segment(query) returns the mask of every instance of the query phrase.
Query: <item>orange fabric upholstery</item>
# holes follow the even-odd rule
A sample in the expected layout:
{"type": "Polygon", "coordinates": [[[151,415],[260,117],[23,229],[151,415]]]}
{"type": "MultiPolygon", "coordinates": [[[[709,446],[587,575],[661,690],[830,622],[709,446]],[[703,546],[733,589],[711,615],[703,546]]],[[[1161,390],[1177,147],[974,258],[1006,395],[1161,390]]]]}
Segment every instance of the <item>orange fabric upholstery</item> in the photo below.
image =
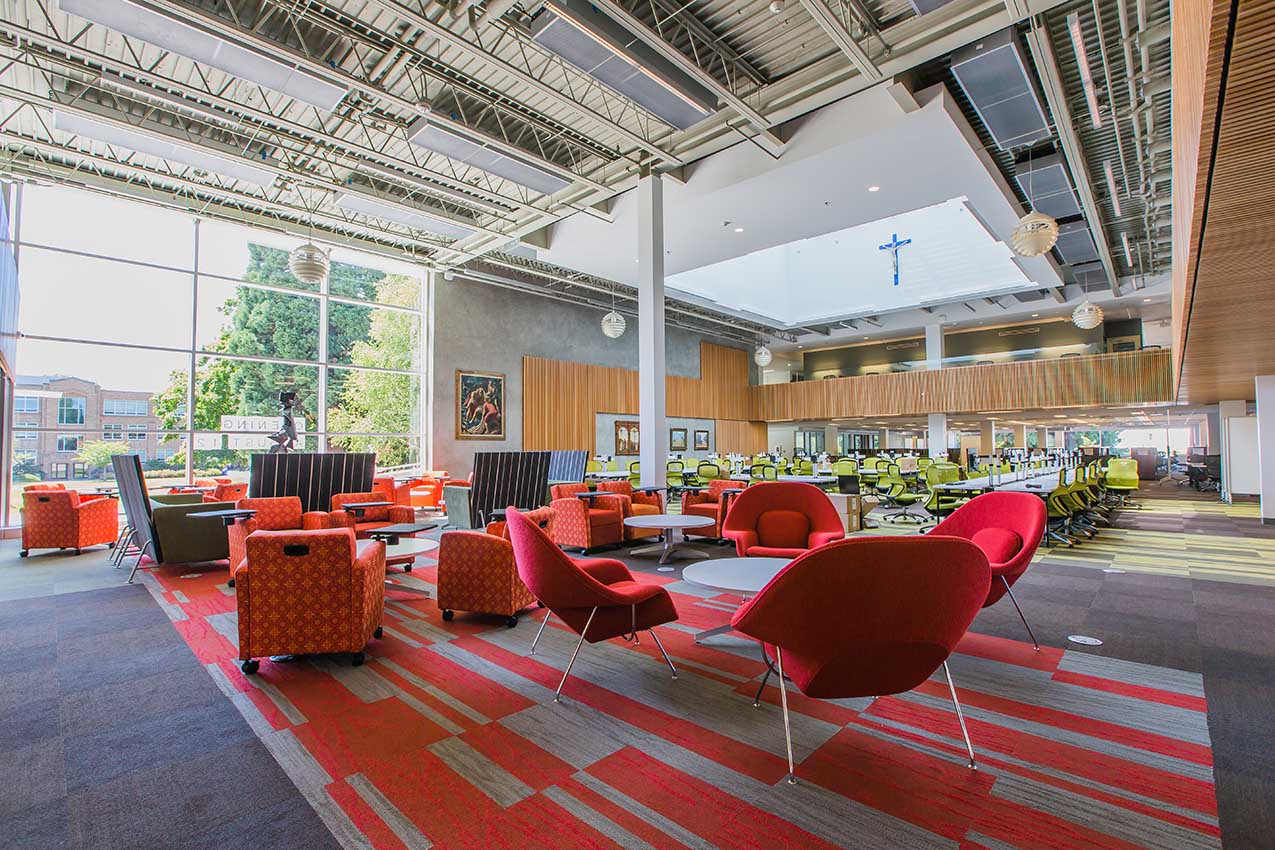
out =
{"type": "Polygon", "coordinates": [[[237,521],[228,528],[229,560],[229,570],[232,581],[236,570],[247,556],[246,541],[249,535],[256,531],[311,530],[327,529],[334,525],[330,514],[318,511],[302,512],[301,498],[294,496],[254,498],[241,499],[236,503],[235,508],[258,511],[255,516],[237,521]]]}
{"type": "MultiPolygon", "coordinates": [[[[597,491],[614,493],[624,498],[622,520],[631,516],[656,515],[663,513],[661,494],[657,492],[649,493],[634,491],[629,480],[599,482],[597,491]]],[[[624,526],[624,539],[629,540],[660,536],[660,529],[641,529],[624,526]]]]}
{"type": "MultiPolygon", "coordinates": [[[[438,559],[437,600],[445,619],[451,619],[451,611],[458,610],[499,615],[509,618],[508,626],[516,625],[515,614],[537,601],[519,577],[505,522],[493,522],[488,525],[486,533],[471,531],[448,531],[441,536],[438,559]]],[[[540,508],[524,514],[534,522],[552,524],[553,512],[552,508],[540,508]]]]}
{"type": "Polygon", "coordinates": [[[360,555],[353,535],[347,528],[305,531],[259,531],[247,538],[247,559],[235,572],[239,638],[239,658],[244,661],[270,655],[360,652],[381,627],[384,607],[385,547],[380,541],[359,544],[360,555]]]}
{"type": "Polygon", "coordinates": [[[590,492],[586,484],[555,484],[551,489],[551,506],[554,518],[549,536],[558,545],[564,547],[577,547],[586,551],[601,546],[620,543],[623,538],[624,531],[622,523],[627,499],[619,495],[610,494],[590,500],[579,499],[576,494],[590,492]]]}
{"type": "Polygon", "coordinates": [[[245,483],[219,483],[215,485],[216,489],[211,493],[204,494],[203,501],[208,502],[236,502],[245,498],[249,484],[245,483]]]}
{"type": "Polygon", "coordinates": [[[369,531],[388,525],[414,522],[416,513],[409,505],[394,505],[367,509],[360,518],[352,513],[344,510],[343,505],[364,502],[389,501],[382,492],[367,492],[365,493],[344,493],[333,495],[331,499],[332,509],[330,514],[333,527],[345,527],[354,529],[358,537],[365,538],[369,531]]]}
{"type": "Polygon", "coordinates": [[[114,499],[100,498],[82,501],[76,491],[60,488],[25,490],[23,494],[22,529],[22,555],[33,549],[54,548],[81,549],[92,545],[113,543],[119,534],[119,502],[114,499]]]}
{"type": "Polygon", "coordinates": [[[374,476],[372,488],[373,492],[381,495],[384,500],[393,502],[398,505],[411,505],[411,489],[418,484],[419,479],[408,481],[401,485],[395,483],[394,477],[390,475],[374,476]]]}
{"type": "Polygon", "coordinates": [[[725,491],[738,490],[747,487],[747,482],[735,481],[728,479],[715,479],[709,482],[708,489],[697,493],[688,491],[682,495],[682,513],[690,515],[703,516],[714,520],[714,525],[693,529],[684,529],[686,536],[700,536],[717,539],[722,537],[721,526],[726,513],[729,496],[725,491]]]}
{"type": "MultiPolygon", "coordinates": [[[[65,485],[60,483],[43,483],[24,485],[23,493],[36,490],[55,490],[62,491],[66,490],[65,485]]],[[[77,491],[80,503],[98,499],[107,498],[106,494],[94,493],[81,493],[77,491]]]]}

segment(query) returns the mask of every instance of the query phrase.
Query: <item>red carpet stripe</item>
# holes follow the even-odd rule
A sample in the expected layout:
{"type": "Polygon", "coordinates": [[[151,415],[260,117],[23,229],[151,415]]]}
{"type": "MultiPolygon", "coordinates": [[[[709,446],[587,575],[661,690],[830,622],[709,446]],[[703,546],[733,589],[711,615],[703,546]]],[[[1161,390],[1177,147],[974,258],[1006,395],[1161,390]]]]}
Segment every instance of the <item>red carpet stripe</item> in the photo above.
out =
{"type": "Polygon", "coordinates": [[[1206,711],[1206,702],[1204,698],[1143,686],[1101,678],[1091,675],[1059,670],[1054,672],[1053,680],[1136,698],[1145,701],[1185,708],[1201,712],[1206,711]]]}

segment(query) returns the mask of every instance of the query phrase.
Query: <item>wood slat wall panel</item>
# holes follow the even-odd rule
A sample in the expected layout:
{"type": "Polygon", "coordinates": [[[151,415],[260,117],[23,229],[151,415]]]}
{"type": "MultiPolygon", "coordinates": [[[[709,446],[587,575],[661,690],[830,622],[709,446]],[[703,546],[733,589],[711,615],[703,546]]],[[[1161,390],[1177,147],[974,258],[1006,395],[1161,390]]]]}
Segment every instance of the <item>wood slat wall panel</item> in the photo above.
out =
{"type": "Polygon", "coordinates": [[[720,453],[736,452],[747,455],[751,455],[766,451],[768,438],[766,423],[761,421],[731,420],[719,420],[715,423],[716,439],[716,450],[720,453]]]}

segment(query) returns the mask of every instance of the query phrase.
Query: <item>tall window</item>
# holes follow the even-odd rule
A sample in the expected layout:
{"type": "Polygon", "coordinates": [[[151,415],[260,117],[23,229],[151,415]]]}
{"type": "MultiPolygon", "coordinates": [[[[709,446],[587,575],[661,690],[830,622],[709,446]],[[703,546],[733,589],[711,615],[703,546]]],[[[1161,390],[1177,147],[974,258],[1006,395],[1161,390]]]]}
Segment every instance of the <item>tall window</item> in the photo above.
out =
{"type": "Polygon", "coordinates": [[[15,412],[38,413],[41,399],[56,399],[58,419],[24,430],[22,463],[13,466],[15,486],[44,478],[111,477],[110,455],[125,450],[141,454],[151,487],[222,473],[245,480],[251,454],[270,448],[269,435],[281,427],[279,393],[297,393],[298,451],[372,451],[382,468],[419,462],[422,457],[424,268],[416,265],[333,247],[330,279],[320,286],[299,281],[288,271],[288,253],[302,240],[73,189],[25,186],[20,206],[19,282],[21,290],[15,412]]]}

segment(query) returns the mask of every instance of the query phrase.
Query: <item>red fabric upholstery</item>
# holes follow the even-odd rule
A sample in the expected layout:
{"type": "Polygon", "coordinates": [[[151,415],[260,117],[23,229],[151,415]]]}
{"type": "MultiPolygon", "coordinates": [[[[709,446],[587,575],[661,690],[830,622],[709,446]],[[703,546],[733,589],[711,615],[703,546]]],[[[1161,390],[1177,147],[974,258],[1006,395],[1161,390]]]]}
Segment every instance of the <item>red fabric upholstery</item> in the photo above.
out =
{"type": "Polygon", "coordinates": [[[581,500],[576,494],[590,492],[586,484],[555,484],[551,489],[551,506],[553,510],[552,539],[559,546],[580,548],[586,551],[600,546],[619,543],[623,538],[623,522],[626,498],[619,495],[605,495],[592,500],[581,500]]]}
{"type": "Polygon", "coordinates": [[[236,502],[246,497],[248,487],[247,483],[219,483],[212,494],[204,493],[203,502],[236,502]]]}
{"type": "Polygon", "coordinates": [[[229,572],[232,579],[237,568],[247,558],[246,539],[254,532],[264,530],[276,531],[289,530],[315,530],[326,529],[333,526],[332,518],[328,513],[317,511],[303,513],[300,498],[296,496],[253,498],[240,499],[236,504],[235,508],[258,511],[252,518],[238,520],[227,529],[229,550],[229,572]]]}
{"type": "Polygon", "coordinates": [[[592,643],[628,634],[633,628],[649,629],[678,619],[678,614],[669,593],[660,585],[636,582],[622,562],[610,559],[573,560],[560,550],[549,536],[523,514],[512,508],[507,513],[509,531],[519,575],[532,594],[573,630],[592,643]],[[587,633],[583,631],[594,607],[597,611],[587,633]]]}
{"type": "Polygon", "coordinates": [[[361,651],[382,623],[385,570],[385,545],[380,542],[364,542],[362,556],[357,555],[354,536],[347,528],[304,531],[257,531],[246,540],[247,558],[235,571],[240,660],[276,655],[361,651]]]}
{"type": "Polygon", "coordinates": [[[55,489],[24,489],[23,496],[21,549],[25,552],[32,549],[55,548],[80,549],[93,545],[113,543],[119,534],[119,503],[116,499],[98,498],[82,501],[77,491],[59,487],[55,489]]]}
{"type": "Polygon", "coordinates": [[[752,485],[732,501],[722,529],[722,536],[735,541],[738,556],[796,557],[804,552],[844,537],[844,531],[835,508],[826,494],[812,485],[800,482],[761,482],[752,485]]]}
{"type": "Polygon", "coordinates": [[[353,528],[359,538],[365,538],[369,531],[388,525],[413,522],[415,518],[414,509],[409,506],[397,505],[369,508],[359,517],[343,509],[344,504],[389,501],[384,493],[374,492],[365,493],[346,493],[336,494],[331,497],[332,510],[330,514],[333,527],[353,528]]]}
{"type": "MultiPolygon", "coordinates": [[[[51,483],[41,482],[41,483],[26,485],[23,488],[23,493],[36,490],[54,490],[63,491],[67,489],[64,484],[58,483],[51,483]]],[[[77,491],[73,491],[77,493],[80,503],[98,499],[107,498],[106,494],[92,493],[84,493],[77,491]]]]}
{"type": "MultiPolygon", "coordinates": [[[[438,558],[437,601],[439,608],[500,615],[509,617],[537,601],[518,576],[513,547],[507,537],[506,523],[490,523],[487,533],[471,531],[448,531],[441,536],[438,558]]],[[[534,521],[551,518],[550,508],[528,513],[534,521]]]]}
{"type": "Polygon", "coordinates": [[[762,641],[772,659],[775,647],[782,649],[784,672],[806,696],[834,699],[902,693],[920,685],[945,662],[976,615],[988,591],[991,573],[985,555],[971,542],[932,534],[915,537],[872,537],[838,541],[802,555],[786,567],[731,619],[734,629],[762,641]]]}
{"type": "Polygon", "coordinates": [[[714,520],[714,525],[695,529],[685,529],[684,534],[688,536],[701,536],[715,539],[722,537],[721,524],[726,512],[727,502],[731,495],[724,492],[744,489],[747,483],[734,481],[727,479],[715,479],[710,481],[707,490],[699,492],[686,491],[682,497],[682,513],[691,515],[704,516],[714,520]]]}
{"type": "MultiPolygon", "coordinates": [[[[599,492],[614,493],[623,498],[623,507],[622,520],[632,516],[649,515],[657,515],[663,513],[661,496],[659,492],[646,493],[634,491],[630,482],[622,480],[601,482],[596,486],[599,492]]],[[[643,529],[623,526],[624,539],[631,540],[647,537],[657,536],[661,533],[659,529],[643,529]]]]}
{"type": "Polygon", "coordinates": [[[988,558],[994,578],[983,607],[991,606],[1006,593],[1006,582],[1011,587],[1029,566],[1042,538],[1047,520],[1047,509],[1044,501],[1036,495],[1025,493],[991,492],[976,497],[960,507],[927,534],[958,537],[972,541],[982,549],[988,558]],[[1013,546],[1015,536],[1019,545],[1013,546]]]}
{"type": "Polygon", "coordinates": [[[372,488],[373,492],[379,494],[383,500],[391,501],[398,505],[411,506],[411,489],[418,483],[419,479],[407,481],[400,485],[396,483],[393,475],[374,476],[372,488]]]}

